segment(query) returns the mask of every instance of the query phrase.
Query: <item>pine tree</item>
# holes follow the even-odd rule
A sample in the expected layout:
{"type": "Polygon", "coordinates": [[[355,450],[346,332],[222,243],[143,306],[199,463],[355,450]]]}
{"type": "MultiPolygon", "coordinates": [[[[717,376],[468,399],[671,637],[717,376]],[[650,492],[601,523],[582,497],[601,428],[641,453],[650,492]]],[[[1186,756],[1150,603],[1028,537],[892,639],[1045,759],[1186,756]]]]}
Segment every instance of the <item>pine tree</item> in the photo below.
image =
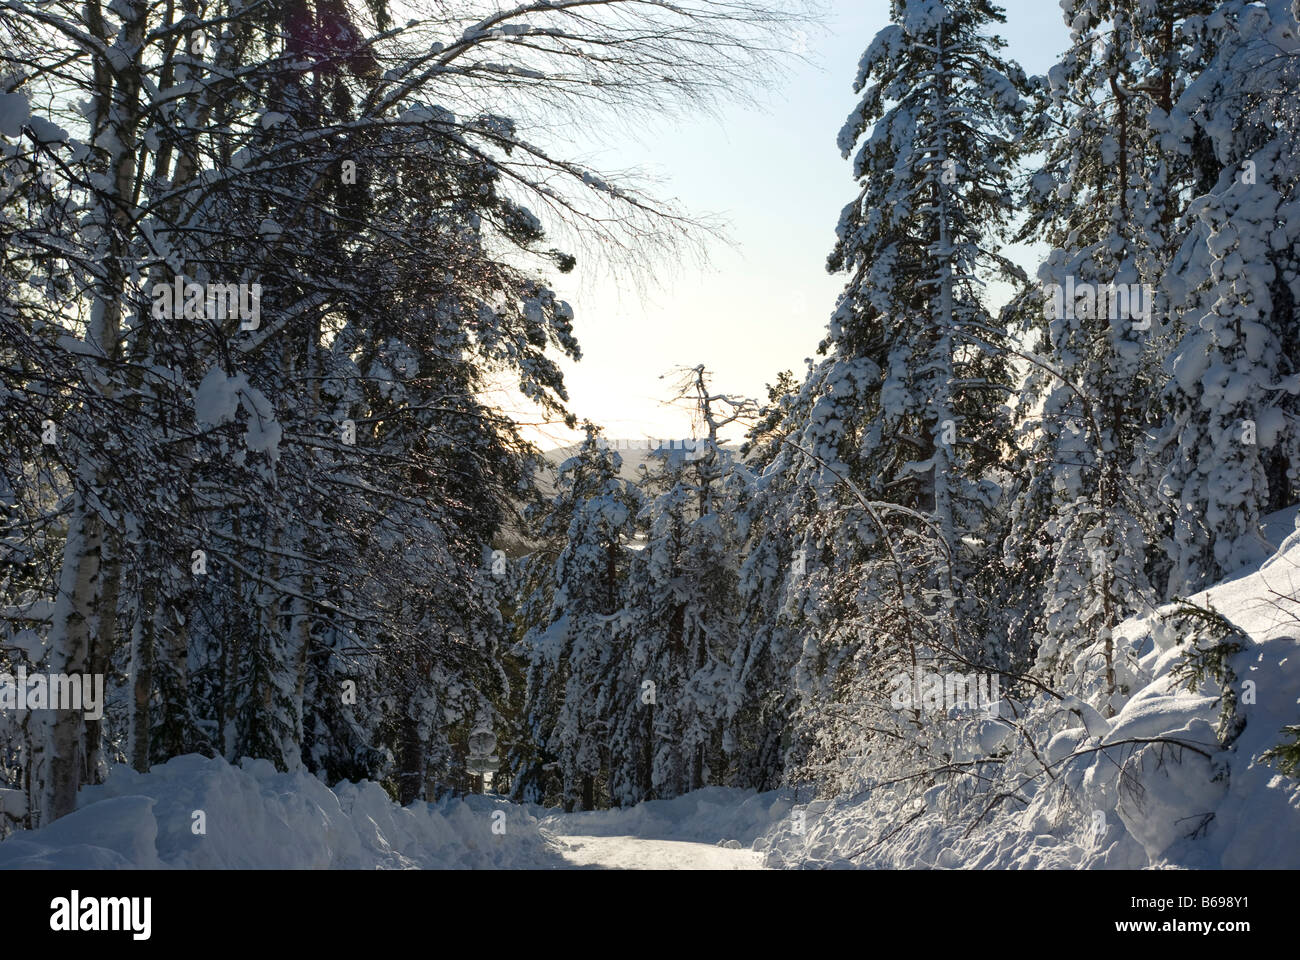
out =
{"type": "Polygon", "coordinates": [[[900,2],[863,57],[854,88],[863,97],[839,137],[842,154],[852,154],[861,193],[844,211],[829,266],[850,276],[817,363],[792,406],[801,415],[759,485],[771,483],[791,501],[792,552],[801,558],[805,573],[787,579],[791,596],[785,602],[805,639],[796,682],[806,709],[825,716],[807,721],[825,728],[805,762],[831,765],[873,725],[859,709],[848,720],[837,705],[847,700],[881,705],[893,667],[945,656],[975,663],[989,658],[997,643],[970,585],[991,549],[982,534],[1000,495],[988,472],[1005,451],[1007,423],[1000,411],[1010,389],[1010,366],[989,336],[995,326],[981,293],[982,276],[1016,276],[1015,267],[996,251],[996,232],[1013,210],[1010,176],[1020,149],[1023,73],[1000,56],[1002,41],[985,33],[1003,14],[985,2],[900,2]]]}
{"type": "Polygon", "coordinates": [[[517,796],[560,800],[567,808],[594,809],[598,785],[608,778],[608,737],[611,718],[603,708],[601,693],[615,667],[614,623],[620,611],[628,562],[628,545],[634,536],[641,500],[636,490],[619,476],[621,456],[604,445],[595,426],[586,424],[586,435],[577,453],[558,467],[554,496],[536,519],[538,540],[554,543],[553,553],[542,552],[529,559],[525,579],[530,591],[519,607],[523,633],[518,647],[528,662],[527,726],[530,739],[541,748],[538,758],[516,757],[511,761],[520,770],[515,789],[517,796]],[[551,784],[546,774],[553,771],[559,783],[551,784]]]}
{"type": "Polygon", "coordinates": [[[739,498],[749,484],[748,472],[722,442],[722,431],[753,412],[749,400],[712,391],[707,371],[702,365],[683,371],[676,398],[689,403],[702,436],[652,452],[653,466],[643,479],[645,540],[629,571],[625,601],[618,628],[620,674],[608,703],[615,717],[613,748],[623,765],[616,778],[623,804],[653,797],[670,797],[711,784],[729,783],[739,746],[729,724],[741,696],[735,685],[736,659],[740,648],[738,578],[744,528],[739,498]]]}
{"type": "Polygon", "coordinates": [[[1022,434],[1029,476],[1020,488],[1005,555],[1027,581],[1020,594],[1042,594],[1041,611],[1031,629],[1040,667],[1050,682],[1099,690],[1108,712],[1118,707],[1113,630],[1123,618],[1152,604],[1165,573],[1146,546],[1159,537],[1162,508],[1143,448],[1147,431],[1159,417],[1160,364],[1175,331],[1166,323],[1168,299],[1161,284],[1185,191],[1204,178],[1201,142],[1170,121],[1176,99],[1200,68],[1206,49],[1182,24],[1193,23],[1206,5],[1194,2],[1153,7],[1137,3],[1084,1],[1063,8],[1072,46],[1047,76],[1031,136],[1047,143],[1046,159],[1027,181],[1029,216],[1020,238],[1039,235],[1054,247],[1040,270],[1045,339],[1033,361],[1027,394],[1039,408],[1022,406],[1022,434]]]}
{"type": "Polygon", "coordinates": [[[801,392],[792,373],[786,372],[767,388],[768,397],[740,452],[755,481],[740,488],[736,513],[742,522],[744,557],[738,576],[740,625],[732,685],[735,692],[728,718],[732,738],[737,742],[736,785],[763,790],[774,789],[782,780],[796,727],[792,722],[799,694],[793,683],[794,669],[801,653],[794,621],[784,603],[806,568],[808,545],[796,543],[787,488],[778,482],[783,476],[769,469],[786,450],[785,437],[801,416],[793,407],[801,392]]]}
{"type": "Polygon", "coordinates": [[[1267,555],[1260,525],[1262,515],[1294,501],[1297,437],[1293,428],[1300,361],[1296,346],[1295,238],[1286,211],[1295,203],[1297,123],[1286,92],[1297,88],[1295,57],[1277,57],[1277,38],[1300,34],[1291,12],[1230,3],[1222,5],[1204,26],[1217,55],[1196,83],[1178,101],[1183,123],[1210,142],[1222,169],[1211,190],[1194,200],[1187,211],[1187,235],[1172,264],[1169,283],[1184,332],[1167,363],[1170,412],[1153,446],[1152,457],[1165,466],[1161,484],[1175,511],[1168,549],[1173,566],[1169,594],[1190,594],[1267,555]]]}

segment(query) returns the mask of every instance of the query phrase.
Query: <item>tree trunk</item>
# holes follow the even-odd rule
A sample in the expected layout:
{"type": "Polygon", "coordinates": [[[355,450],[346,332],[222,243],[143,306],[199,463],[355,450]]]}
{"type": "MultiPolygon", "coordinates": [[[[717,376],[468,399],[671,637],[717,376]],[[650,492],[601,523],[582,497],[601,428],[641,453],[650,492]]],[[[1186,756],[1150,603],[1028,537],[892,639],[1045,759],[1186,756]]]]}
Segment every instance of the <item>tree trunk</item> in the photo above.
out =
{"type": "Polygon", "coordinates": [[[152,721],[151,704],[156,626],[156,611],[154,586],[151,578],[146,578],[139,593],[140,604],[136,612],[136,618],[132,633],[131,666],[133,677],[133,694],[130,726],[129,757],[133,768],[142,773],[148,772],[150,766],[152,721]]]}
{"type": "MultiPolygon", "coordinates": [[[[105,531],[101,557],[101,584],[98,621],[90,639],[88,670],[91,675],[105,677],[104,690],[107,695],[108,684],[107,679],[113,650],[116,645],[118,605],[122,569],[117,538],[113,531],[105,531]]],[[[102,715],[100,719],[86,719],[84,782],[95,784],[102,783],[107,770],[107,764],[103,756],[103,746],[105,719],[102,715]]],[[[101,712],[105,705],[100,703],[101,712]]]]}
{"type": "Polygon", "coordinates": [[[653,777],[654,765],[654,715],[655,705],[652,703],[647,705],[647,716],[644,733],[643,758],[644,769],[643,774],[642,794],[639,800],[652,799],[654,794],[654,781],[653,777]]]}
{"type": "MultiPolygon", "coordinates": [[[[118,0],[115,9],[123,22],[111,44],[118,60],[111,67],[95,54],[95,92],[91,143],[103,143],[106,183],[90,216],[106,235],[85,338],[90,351],[88,378],[111,401],[114,390],[110,381],[97,375],[100,358],[111,362],[118,354],[124,298],[127,239],[134,227],[130,201],[134,194],[136,133],[139,118],[140,64],[146,6],[138,1],[118,0]]],[[[101,479],[87,451],[75,483],[84,491],[75,497],[59,578],[59,590],[49,636],[50,665],[53,672],[84,674],[98,622],[102,525],[93,505],[86,500],[85,488],[101,488],[101,479]]],[[[40,802],[38,823],[43,825],[74,810],[81,781],[82,712],[55,711],[48,725],[48,753],[35,790],[40,802]]],[[[106,45],[111,38],[97,0],[85,4],[86,30],[106,45]]]]}
{"type": "MultiPolygon", "coordinates": [[[[65,543],[57,596],[51,625],[49,667],[51,672],[78,675],[85,674],[93,624],[96,620],[100,569],[101,525],[97,515],[80,494],[76,499],[65,543]]],[[[83,712],[58,709],[47,722],[47,744],[40,767],[34,772],[37,800],[36,824],[42,826],[75,810],[77,792],[80,786],[83,712]]]]}

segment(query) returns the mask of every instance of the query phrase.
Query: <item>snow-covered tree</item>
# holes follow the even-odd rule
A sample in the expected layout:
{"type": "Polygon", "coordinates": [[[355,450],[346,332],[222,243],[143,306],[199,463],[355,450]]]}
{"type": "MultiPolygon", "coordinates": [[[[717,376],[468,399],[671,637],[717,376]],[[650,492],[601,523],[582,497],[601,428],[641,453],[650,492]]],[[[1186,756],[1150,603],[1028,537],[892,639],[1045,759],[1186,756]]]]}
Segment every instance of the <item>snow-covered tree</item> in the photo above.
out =
{"type": "Polygon", "coordinates": [[[52,420],[58,442],[43,445],[52,492],[33,509],[58,519],[55,566],[39,583],[38,659],[55,672],[105,671],[125,686],[126,714],[111,731],[64,710],[29,735],[31,813],[41,823],[73,810],[78,785],[99,775],[114,748],[142,767],[180,751],[262,755],[287,768],[305,761],[326,775],[384,777],[400,796],[449,774],[457,726],[500,695],[504,677],[495,647],[505,630],[478,570],[503,516],[528,493],[527,448],[504,413],[481,400],[484,381],[508,382],[547,413],[565,417],[557,354],[577,355],[568,308],[548,291],[538,269],[570,269],[573,259],[547,244],[548,227],[593,238],[616,256],[674,241],[685,221],[660,204],[526,140],[506,113],[669,108],[678,97],[710,98],[764,58],[757,37],[787,17],[760,5],[609,1],[576,16],[565,6],[456,0],[396,26],[383,2],[56,5],[19,2],[0,12],[6,261],[4,322],[21,359],[3,387],[30,428],[52,420]],[[444,587],[446,597],[421,592],[422,576],[444,587]],[[356,682],[356,702],[341,700],[339,684],[356,682]]]}
{"type": "Polygon", "coordinates": [[[788,754],[799,752],[790,742],[796,734],[794,719],[799,697],[792,678],[802,650],[795,622],[785,605],[806,570],[808,546],[797,539],[787,490],[768,467],[784,452],[786,435],[801,418],[793,406],[799,396],[799,385],[791,372],[784,372],[768,388],[768,397],[742,448],[742,458],[755,479],[740,489],[736,512],[743,522],[743,560],[737,579],[741,618],[728,718],[729,735],[737,742],[735,784],[758,789],[771,789],[782,782],[788,754]]]}
{"type": "Polygon", "coordinates": [[[690,403],[700,436],[656,451],[642,483],[644,543],[630,568],[618,634],[621,670],[608,704],[614,716],[612,750],[622,763],[614,781],[616,799],[624,804],[652,797],[669,797],[710,784],[730,782],[734,756],[740,751],[729,722],[736,706],[735,661],[740,644],[737,581],[744,528],[738,497],[749,485],[748,472],[722,442],[722,431],[753,412],[749,400],[713,391],[703,365],[683,371],[677,398],[690,403]]]}
{"type": "Polygon", "coordinates": [[[1300,383],[1300,356],[1297,352],[1297,268],[1294,211],[1300,168],[1294,160],[1300,132],[1292,94],[1300,84],[1300,31],[1287,4],[1224,3],[1207,20],[1204,29],[1215,37],[1216,58],[1180,99],[1175,116],[1210,142],[1222,171],[1212,189],[1192,202],[1187,212],[1188,234],[1173,261],[1168,286],[1184,332],[1167,362],[1170,413],[1151,449],[1153,459],[1165,466],[1161,484],[1175,514],[1168,548],[1173,565],[1169,594],[1192,594],[1268,553],[1260,528],[1261,515],[1292,503],[1297,486],[1294,466],[1300,447],[1294,424],[1300,383]]]}
{"type": "Polygon", "coordinates": [[[554,496],[537,517],[537,540],[554,545],[530,558],[526,582],[529,592],[521,604],[519,617],[524,631],[518,647],[528,663],[526,726],[537,755],[520,754],[511,759],[518,771],[515,786],[517,796],[561,800],[569,810],[579,802],[583,810],[595,807],[598,781],[608,779],[610,717],[603,694],[619,666],[614,638],[641,501],[637,489],[619,476],[621,456],[607,446],[590,423],[578,452],[558,467],[554,496]],[[547,774],[553,774],[559,781],[551,787],[547,774]]]}
{"type": "MultiPolygon", "coordinates": [[[[1039,595],[1040,612],[1019,622],[1050,681],[1072,686],[1090,672],[1103,675],[1108,698],[1117,694],[1111,631],[1123,618],[1151,603],[1163,573],[1148,547],[1159,535],[1162,510],[1149,461],[1141,452],[1147,432],[1160,416],[1161,361],[1176,330],[1168,322],[1168,296],[1162,284],[1186,194],[1205,179],[1204,140],[1176,119],[1174,104],[1202,67],[1210,47],[1200,27],[1206,3],[1154,4],[1082,0],[1062,7],[1071,35],[1070,47],[1045,80],[1030,137],[1045,145],[1045,160],[1027,179],[1029,216],[1020,237],[1038,236],[1053,247],[1038,273],[1041,312],[1035,326],[1045,334],[1032,355],[1019,439],[1027,476],[1020,486],[1005,555],[1013,576],[1025,579],[1020,595],[1039,595]]],[[[1024,318],[1031,296],[1018,304],[1024,318]]]]}
{"type": "Polygon", "coordinates": [[[862,97],[839,137],[841,152],[852,159],[861,191],[843,213],[829,267],[850,277],[821,349],[826,358],[813,367],[791,407],[795,420],[784,432],[783,446],[757,482],[787,504],[783,568],[799,557],[799,574],[782,578],[790,595],[782,605],[799,628],[802,651],[795,681],[806,709],[816,709],[820,743],[809,763],[834,765],[872,724],[862,709],[842,710],[846,702],[889,706],[885,686],[896,664],[942,655],[977,662],[993,656],[997,642],[973,585],[993,547],[982,538],[1000,493],[988,470],[1005,452],[1007,423],[1001,412],[1010,390],[1010,364],[990,338],[995,326],[982,290],[989,276],[1016,277],[1016,268],[997,252],[997,233],[1014,209],[1011,176],[1020,148],[1023,73],[1001,56],[1002,41],[987,31],[1004,19],[999,9],[984,2],[919,2],[893,3],[891,25],[879,32],[862,59],[854,88],[862,97]]]}

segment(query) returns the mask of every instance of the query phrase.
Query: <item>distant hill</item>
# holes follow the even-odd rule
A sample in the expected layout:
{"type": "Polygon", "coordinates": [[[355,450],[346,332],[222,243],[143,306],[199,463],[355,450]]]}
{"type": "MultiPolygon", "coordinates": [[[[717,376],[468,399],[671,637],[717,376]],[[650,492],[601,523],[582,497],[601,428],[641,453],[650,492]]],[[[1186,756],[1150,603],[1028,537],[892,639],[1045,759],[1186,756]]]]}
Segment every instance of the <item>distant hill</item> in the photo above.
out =
{"type": "MultiPolygon", "coordinates": [[[[691,440],[673,440],[654,438],[628,439],[610,439],[607,444],[619,453],[622,461],[619,475],[626,480],[635,481],[640,477],[640,466],[647,464],[652,453],[659,449],[690,449],[691,440]]],[[[550,492],[554,473],[564,461],[576,455],[582,444],[576,443],[543,452],[551,466],[551,476],[538,478],[543,490],[550,492]]],[[[739,445],[724,443],[721,447],[739,456],[739,445]]]]}

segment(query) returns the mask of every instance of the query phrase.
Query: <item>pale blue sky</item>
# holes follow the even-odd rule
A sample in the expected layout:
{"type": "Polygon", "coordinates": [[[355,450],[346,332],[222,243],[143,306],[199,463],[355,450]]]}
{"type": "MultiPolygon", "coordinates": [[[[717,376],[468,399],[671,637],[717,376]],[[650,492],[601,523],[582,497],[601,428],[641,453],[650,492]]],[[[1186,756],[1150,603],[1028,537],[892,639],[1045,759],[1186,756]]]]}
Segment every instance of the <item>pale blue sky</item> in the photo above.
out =
{"type": "MultiPolygon", "coordinates": [[[[888,0],[830,0],[825,28],[802,31],[790,38],[792,47],[806,47],[807,63],[789,63],[787,77],[757,94],[758,106],[724,105],[717,115],[606,135],[601,145],[574,144],[582,158],[603,169],[640,168],[655,177],[657,195],[672,198],[693,214],[718,214],[726,223],[729,243],[710,243],[708,264],[662,265],[647,289],[598,272],[586,262],[555,286],[573,306],[584,360],[565,366],[574,412],[604,425],[610,438],[691,436],[689,414],[664,405],[671,384],[659,377],[676,366],[703,363],[713,372],[715,389],[760,398],[780,369],[804,370],[804,358],[814,356],[843,281],[824,270],[840,211],[856,192],[848,162],[840,157],[835,138],[855,103],[852,83],[861,54],[888,18],[888,0]]],[[[1031,73],[1045,72],[1064,48],[1067,36],[1058,5],[1050,0],[1005,0],[1007,53],[1031,73]]],[[[533,434],[544,448],[574,439],[557,426],[533,434]]]]}

